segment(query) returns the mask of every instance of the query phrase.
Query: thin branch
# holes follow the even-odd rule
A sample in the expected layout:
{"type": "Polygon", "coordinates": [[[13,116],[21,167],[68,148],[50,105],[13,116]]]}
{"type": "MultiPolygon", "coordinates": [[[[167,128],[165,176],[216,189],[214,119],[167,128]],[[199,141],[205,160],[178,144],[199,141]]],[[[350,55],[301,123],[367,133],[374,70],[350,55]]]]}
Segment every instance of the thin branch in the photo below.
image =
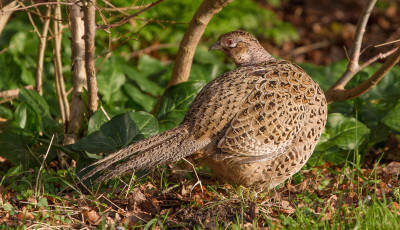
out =
{"type": "MultiPolygon", "coordinates": [[[[0,98],[1,98],[5,99],[1,102],[5,101],[3,102],[9,101],[18,97],[20,89],[18,87],[17,89],[13,89],[0,92],[0,98]]],[[[25,89],[32,90],[34,89],[34,86],[30,85],[24,87],[25,89]]]]}
{"type": "Polygon", "coordinates": [[[146,11],[162,2],[163,0],[159,0],[155,2],[150,4],[146,7],[131,15],[116,23],[107,25],[100,25],[99,24],[98,29],[103,30],[111,28],[114,28],[122,25],[129,21],[131,19],[146,11]]]}
{"type": "Polygon", "coordinates": [[[98,92],[96,76],[95,69],[95,61],[94,57],[95,47],[95,31],[96,33],[95,15],[96,9],[93,1],[88,1],[86,6],[84,8],[84,24],[85,56],[85,65],[86,73],[88,88],[88,114],[89,118],[97,109],[98,105],[98,98],[97,94],[98,92]]]}
{"type": "Polygon", "coordinates": [[[53,21],[53,31],[54,61],[55,69],[56,87],[61,114],[64,125],[69,119],[70,110],[68,101],[65,89],[63,74],[62,68],[61,47],[62,34],[61,27],[62,27],[61,22],[61,5],[56,5],[54,9],[54,17],[59,20],[53,21]]]}
{"type": "Polygon", "coordinates": [[[344,89],[345,85],[352,79],[359,70],[359,61],[360,53],[362,42],[362,40],[368,20],[376,2],[376,0],[369,0],[366,6],[363,10],[359,19],[357,26],[353,44],[352,48],[351,48],[349,64],[346,71],[342,76],[330,89],[344,89]]]}
{"type": "Polygon", "coordinates": [[[400,42],[400,39],[392,41],[391,41],[377,45],[374,46],[375,48],[388,45],[395,43],[400,42]]]}
{"type": "Polygon", "coordinates": [[[202,36],[207,25],[213,16],[220,11],[224,7],[234,0],[204,0],[196,12],[191,21],[180,44],[176,60],[172,74],[171,79],[168,84],[167,88],[178,83],[186,81],[189,77],[191,67],[195,50],[199,41],[202,36]]]}
{"type": "Polygon", "coordinates": [[[35,80],[36,78],[35,88],[37,92],[41,95],[42,95],[43,70],[44,55],[45,53],[47,37],[48,32],[49,28],[50,20],[49,18],[51,14],[51,7],[47,7],[46,13],[45,14],[46,18],[44,19],[41,36],[38,38],[40,39],[38,51],[37,65],[36,69],[36,73],[35,80]]]}
{"type": "Polygon", "coordinates": [[[354,98],[359,96],[366,92],[378,83],[385,75],[400,59],[400,49],[398,48],[375,73],[369,78],[365,81],[353,88],[349,89],[344,89],[328,90],[325,95],[328,103],[339,100],[346,100],[354,98]]]}
{"type": "Polygon", "coordinates": [[[53,5],[60,5],[58,4],[67,5],[72,5],[75,3],[61,2],[43,2],[41,3],[37,3],[32,5],[21,7],[16,7],[12,9],[10,9],[4,10],[0,9],[0,14],[11,12],[19,11],[29,9],[35,7],[44,5],[48,6],[53,5]]]}
{"type": "Polygon", "coordinates": [[[389,51],[384,53],[380,53],[377,55],[368,60],[359,66],[360,71],[361,70],[370,65],[376,61],[380,59],[384,59],[394,53],[398,48],[396,47],[389,51]]]}
{"type": "Polygon", "coordinates": [[[290,54],[292,56],[296,56],[310,51],[313,50],[324,48],[330,45],[330,42],[328,40],[324,40],[326,41],[323,41],[307,45],[299,47],[293,50],[290,54]]]}
{"type": "Polygon", "coordinates": [[[165,49],[179,46],[176,44],[171,43],[167,43],[165,44],[155,44],[151,46],[144,48],[144,49],[132,52],[129,55],[129,59],[131,59],[137,56],[147,53],[149,53],[156,50],[165,49]]]}
{"type": "Polygon", "coordinates": [[[116,11],[126,15],[130,15],[124,11],[134,10],[138,10],[141,9],[145,7],[147,7],[151,4],[142,5],[140,6],[122,7],[117,7],[108,1],[107,0],[103,0],[103,2],[107,5],[111,7],[109,8],[102,7],[102,10],[109,12],[110,11],[116,11]]]}
{"type": "MultiPolygon", "coordinates": [[[[41,37],[39,36],[41,36],[37,27],[34,21],[30,12],[28,10],[27,15],[28,13],[28,17],[34,29],[34,31],[39,38],[41,37]]],[[[23,5],[22,2],[21,4],[23,5]]]]}

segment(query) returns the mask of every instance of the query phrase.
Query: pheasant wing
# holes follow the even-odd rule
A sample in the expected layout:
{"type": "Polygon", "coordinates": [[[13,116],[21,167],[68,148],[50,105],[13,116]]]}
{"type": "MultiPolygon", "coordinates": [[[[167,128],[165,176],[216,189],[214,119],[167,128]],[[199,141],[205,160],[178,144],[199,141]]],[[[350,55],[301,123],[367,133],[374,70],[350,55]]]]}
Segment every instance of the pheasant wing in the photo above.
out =
{"type": "Polygon", "coordinates": [[[242,102],[238,111],[232,120],[229,127],[222,138],[218,143],[218,148],[229,155],[245,157],[242,163],[248,163],[267,160],[278,157],[283,154],[292,143],[294,138],[300,131],[307,121],[306,113],[308,108],[307,103],[312,94],[309,90],[307,86],[312,86],[312,82],[304,82],[299,74],[307,74],[303,71],[299,71],[297,66],[286,64],[285,68],[267,68],[261,71],[255,71],[251,74],[262,76],[242,102]],[[291,71],[294,67],[296,71],[291,71]]]}

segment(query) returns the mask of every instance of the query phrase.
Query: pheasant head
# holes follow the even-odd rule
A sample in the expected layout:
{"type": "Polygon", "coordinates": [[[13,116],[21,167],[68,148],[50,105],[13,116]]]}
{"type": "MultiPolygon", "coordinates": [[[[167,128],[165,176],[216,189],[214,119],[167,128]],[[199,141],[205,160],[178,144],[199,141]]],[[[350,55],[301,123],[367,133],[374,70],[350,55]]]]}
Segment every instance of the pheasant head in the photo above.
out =
{"type": "Polygon", "coordinates": [[[247,66],[251,66],[268,61],[274,59],[261,45],[255,37],[249,33],[241,30],[237,30],[225,34],[219,37],[218,41],[213,44],[208,50],[219,50],[225,54],[229,58],[233,60],[235,64],[239,67],[247,66]]]}

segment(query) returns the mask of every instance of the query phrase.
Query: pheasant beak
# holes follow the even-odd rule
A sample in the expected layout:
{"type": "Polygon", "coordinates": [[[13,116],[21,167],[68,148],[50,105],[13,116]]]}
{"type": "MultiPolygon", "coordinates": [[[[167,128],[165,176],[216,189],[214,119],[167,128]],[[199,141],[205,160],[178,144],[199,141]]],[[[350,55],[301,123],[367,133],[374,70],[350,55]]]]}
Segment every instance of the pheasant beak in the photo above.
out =
{"type": "Polygon", "coordinates": [[[220,45],[220,41],[215,42],[211,47],[210,46],[208,51],[215,50],[221,50],[222,48],[220,45]]]}

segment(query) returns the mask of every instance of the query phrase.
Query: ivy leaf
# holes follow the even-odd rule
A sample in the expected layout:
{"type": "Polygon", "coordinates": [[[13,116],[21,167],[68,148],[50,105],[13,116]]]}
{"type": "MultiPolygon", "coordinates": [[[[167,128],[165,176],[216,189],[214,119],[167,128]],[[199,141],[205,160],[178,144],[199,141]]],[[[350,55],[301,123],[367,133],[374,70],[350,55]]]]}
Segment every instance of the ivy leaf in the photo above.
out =
{"type": "Polygon", "coordinates": [[[152,97],[147,95],[140,91],[140,89],[133,85],[127,84],[126,83],[123,87],[126,92],[131,99],[146,110],[146,111],[150,112],[153,108],[156,102],[156,99],[152,97]]]}
{"type": "Polygon", "coordinates": [[[107,118],[106,116],[103,111],[104,110],[98,109],[90,118],[88,124],[88,135],[94,132],[99,130],[101,126],[102,125],[109,120],[107,118]]]}
{"type": "MultiPolygon", "coordinates": [[[[141,139],[147,138],[153,136],[157,134],[159,130],[158,120],[152,115],[149,113],[142,111],[138,111],[140,112],[129,112],[130,116],[134,121],[137,125],[140,133],[141,139]]],[[[139,138],[135,137],[135,140],[139,138]]]]}
{"type": "Polygon", "coordinates": [[[100,130],[94,132],[78,141],[73,145],[72,144],[72,149],[78,151],[86,151],[92,153],[108,152],[112,152],[125,146],[129,144],[132,140],[138,133],[138,128],[128,113],[124,113],[116,116],[109,121],[100,126],[100,130]]]}
{"type": "Polygon", "coordinates": [[[398,132],[400,132],[400,107],[394,110],[389,112],[382,120],[383,123],[394,130],[395,130],[398,132]]]}
{"type": "Polygon", "coordinates": [[[346,117],[341,114],[337,113],[332,113],[334,114],[329,114],[325,132],[322,137],[316,148],[317,151],[323,151],[334,146],[338,146],[340,149],[347,150],[353,150],[357,148],[363,141],[370,132],[370,129],[368,128],[362,123],[354,118],[350,118],[346,117]]]}
{"type": "MultiPolygon", "coordinates": [[[[103,97],[101,98],[105,101],[103,102],[108,102],[113,101],[114,98],[116,93],[120,91],[120,89],[125,82],[125,76],[122,71],[119,67],[121,67],[119,65],[115,66],[115,65],[110,64],[104,67],[98,72],[97,76],[97,80],[99,92],[103,97]]],[[[115,61],[111,62],[114,63],[115,61]]]]}
{"type": "Polygon", "coordinates": [[[157,114],[157,118],[159,121],[160,131],[164,131],[172,128],[178,125],[183,119],[190,105],[194,98],[200,90],[205,84],[204,82],[187,81],[170,87],[164,94],[162,98],[161,104],[157,114]]]}

